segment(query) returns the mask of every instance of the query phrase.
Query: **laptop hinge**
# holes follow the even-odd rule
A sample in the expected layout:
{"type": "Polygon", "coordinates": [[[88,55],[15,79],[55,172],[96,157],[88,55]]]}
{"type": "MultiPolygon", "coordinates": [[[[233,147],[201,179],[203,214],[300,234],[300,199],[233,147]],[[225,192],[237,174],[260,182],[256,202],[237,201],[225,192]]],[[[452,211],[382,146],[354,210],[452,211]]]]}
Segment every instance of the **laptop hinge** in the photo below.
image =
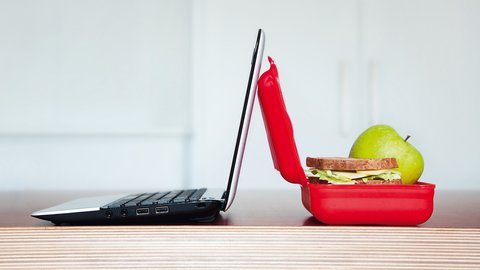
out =
{"type": "Polygon", "coordinates": [[[221,198],[222,199],[221,202],[221,210],[224,211],[225,211],[226,205],[226,201],[227,191],[224,191],[221,198]]]}

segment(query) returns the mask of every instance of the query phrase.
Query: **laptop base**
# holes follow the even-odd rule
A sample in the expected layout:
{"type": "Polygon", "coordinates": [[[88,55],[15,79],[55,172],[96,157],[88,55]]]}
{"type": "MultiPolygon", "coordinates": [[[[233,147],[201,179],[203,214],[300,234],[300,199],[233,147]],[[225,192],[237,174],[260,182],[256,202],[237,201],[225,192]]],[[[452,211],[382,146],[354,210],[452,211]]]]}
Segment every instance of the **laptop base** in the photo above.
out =
{"type": "Polygon", "coordinates": [[[217,217],[222,206],[221,201],[201,201],[203,202],[188,205],[184,204],[142,207],[114,208],[103,208],[95,211],[48,215],[40,216],[38,218],[50,221],[56,225],[130,225],[178,223],[206,223],[213,222],[217,217]]]}

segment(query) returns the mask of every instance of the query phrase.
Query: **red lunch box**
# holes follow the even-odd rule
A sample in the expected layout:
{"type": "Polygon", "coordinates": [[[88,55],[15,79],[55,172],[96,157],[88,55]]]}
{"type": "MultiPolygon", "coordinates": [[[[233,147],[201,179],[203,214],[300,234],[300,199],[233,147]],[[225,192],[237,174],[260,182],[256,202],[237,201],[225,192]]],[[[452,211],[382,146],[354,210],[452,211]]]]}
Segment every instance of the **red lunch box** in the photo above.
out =
{"type": "Polygon", "coordinates": [[[337,225],[416,225],[426,222],[433,213],[433,202],[435,185],[421,182],[409,185],[390,184],[386,185],[346,185],[324,184],[313,184],[309,182],[301,165],[295,142],[292,124],[286,109],[278,78],[278,72],[274,61],[269,56],[270,69],[262,74],[258,83],[258,95],[268,139],[274,166],[286,181],[301,185],[302,202],[305,208],[319,221],[326,224],[337,225]]]}

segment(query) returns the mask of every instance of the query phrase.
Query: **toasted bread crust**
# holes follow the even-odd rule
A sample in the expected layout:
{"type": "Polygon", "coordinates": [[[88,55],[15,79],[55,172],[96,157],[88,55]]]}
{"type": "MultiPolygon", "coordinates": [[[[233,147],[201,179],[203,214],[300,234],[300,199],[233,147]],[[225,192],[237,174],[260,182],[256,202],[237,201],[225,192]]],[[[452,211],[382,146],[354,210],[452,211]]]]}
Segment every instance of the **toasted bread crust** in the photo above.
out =
{"type": "Polygon", "coordinates": [[[375,170],[397,168],[398,164],[396,158],[367,159],[351,158],[339,158],[335,157],[331,158],[319,157],[307,157],[306,162],[307,166],[323,170],[341,170],[346,171],[369,170],[375,170]]]}
{"type": "Polygon", "coordinates": [[[309,182],[313,184],[328,184],[328,181],[326,180],[319,179],[318,177],[314,177],[310,176],[311,177],[308,177],[309,182]]]}
{"type": "Polygon", "coordinates": [[[373,180],[367,180],[367,182],[365,182],[361,180],[353,180],[357,183],[355,184],[365,184],[369,185],[374,184],[402,184],[402,181],[400,179],[385,181],[387,180],[375,179],[373,180]]]}
{"type": "MultiPolygon", "coordinates": [[[[400,179],[396,180],[392,180],[388,181],[379,179],[380,180],[374,179],[376,180],[368,180],[366,183],[362,180],[352,180],[356,183],[354,184],[359,184],[364,185],[364,184],[368,185],[377,184],[402,184],[402,182],[400,179]]],[[[328,181],[320,179],[317,177],[308,177],[309,182],[313,184],[329,184],[328,181]]]]}

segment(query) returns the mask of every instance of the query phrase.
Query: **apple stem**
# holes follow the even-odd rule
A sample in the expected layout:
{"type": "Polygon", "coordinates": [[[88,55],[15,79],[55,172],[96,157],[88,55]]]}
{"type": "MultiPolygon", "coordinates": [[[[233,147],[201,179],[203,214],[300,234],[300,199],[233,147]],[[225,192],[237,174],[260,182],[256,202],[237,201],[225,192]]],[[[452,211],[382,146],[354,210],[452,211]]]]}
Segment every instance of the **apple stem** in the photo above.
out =
{"type": "Polygon", "coordinates": [[[408,135],[407,136],[404,141],[407,142],[407,140],[412,136],[408,135]]]}

